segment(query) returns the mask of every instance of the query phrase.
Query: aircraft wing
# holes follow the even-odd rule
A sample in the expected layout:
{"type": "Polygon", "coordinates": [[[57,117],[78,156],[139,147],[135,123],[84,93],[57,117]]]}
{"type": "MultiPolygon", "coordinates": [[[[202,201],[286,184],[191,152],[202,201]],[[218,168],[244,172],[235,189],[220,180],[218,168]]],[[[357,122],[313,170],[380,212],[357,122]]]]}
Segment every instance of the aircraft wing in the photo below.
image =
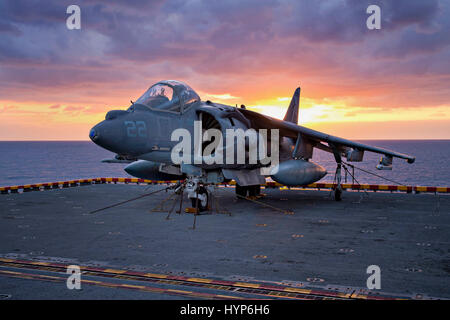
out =
{"type": "Polygon", "coordinates": [[[251,123],[251,127],[257,129],[280,129],[280,136],[292,137],[295,140],[299,138],[302,139],[303,143],[326,151],[334,153],[335,157],[346,156],[349,161],[362,161],[362,155],[364,151],[367,151],[381,154],[388,158],[387,163],[388,166],[393,157],[406,159],[409,164],[415,162],[415,157],[382,148],[372,146],[352,141],[324,133],[298,125],[294,123],[277,119],[246,109],[238,109],[251,123]]]}

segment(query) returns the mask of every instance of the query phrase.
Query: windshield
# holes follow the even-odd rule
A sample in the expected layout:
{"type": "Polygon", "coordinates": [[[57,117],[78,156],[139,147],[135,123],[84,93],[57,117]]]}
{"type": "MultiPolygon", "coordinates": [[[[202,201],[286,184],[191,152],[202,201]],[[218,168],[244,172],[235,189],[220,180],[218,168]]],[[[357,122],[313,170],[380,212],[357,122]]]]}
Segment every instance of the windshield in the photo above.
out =
{"type": "Polygon", "coordinates": [[[136,104],[141,104],[151,108],[164,109],[166,110],[177,111],[180,109],[180,105],[178,97],[170,86],[163,84],[156,84],[148,89],[136,102],[136,104]]]}

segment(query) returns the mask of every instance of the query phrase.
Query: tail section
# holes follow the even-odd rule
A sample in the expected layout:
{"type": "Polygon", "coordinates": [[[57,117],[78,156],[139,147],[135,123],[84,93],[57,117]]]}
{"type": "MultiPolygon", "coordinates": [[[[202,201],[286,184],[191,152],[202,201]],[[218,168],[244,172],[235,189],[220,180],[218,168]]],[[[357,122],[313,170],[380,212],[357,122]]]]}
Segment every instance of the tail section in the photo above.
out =
{"type": "Polygon", "coordinates": [[[283,120],[286,121],[296,124],[298,124],[298,113],[299,107],[300,91],[300,87],[298,87],[295,91],[287,111],[283,120]]]}

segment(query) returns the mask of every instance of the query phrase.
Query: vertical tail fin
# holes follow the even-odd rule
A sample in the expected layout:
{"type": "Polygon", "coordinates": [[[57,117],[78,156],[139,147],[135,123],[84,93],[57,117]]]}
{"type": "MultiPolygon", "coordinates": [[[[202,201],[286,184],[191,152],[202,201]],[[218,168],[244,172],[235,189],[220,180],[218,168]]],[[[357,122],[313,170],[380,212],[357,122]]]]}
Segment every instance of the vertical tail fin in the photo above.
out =
{"type": "Polygon", "coordinates": [[[283,120],[286,121],[296,124],[298,124],[298,113],[299,107],[300,91],[300,87],[298,87],[295,91],[287,111],[283,120]]]}

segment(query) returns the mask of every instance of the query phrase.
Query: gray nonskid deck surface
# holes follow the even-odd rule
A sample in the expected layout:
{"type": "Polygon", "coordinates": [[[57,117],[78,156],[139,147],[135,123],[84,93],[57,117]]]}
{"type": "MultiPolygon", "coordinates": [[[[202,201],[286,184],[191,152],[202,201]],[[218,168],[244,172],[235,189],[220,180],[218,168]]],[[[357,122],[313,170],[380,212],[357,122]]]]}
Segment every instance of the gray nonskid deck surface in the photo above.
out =
{"type": "MultiPolygon", "coordinates": [[[[0,196],[0,256],[59,261],[108,266],[168,274],[239,281],[253,281],[311,287],[365,287],[367,278],[366,270],[369,265],[378,265],[381,269],[381,291],[407,295],[420,294],[450,299],[450,235],[450,196],[426,194],[371,193],[345,192],[342,203],[330,199],[328,191],[264,190],[268,195],[261,201],[280,208],[293,210],[294,214],[290,215],[243,200],[236,200],[233,188],[219,188],[217,194],[219,201],[233,215],[215,214],[197,216],[197,228],[192,230],[193,214],[172,214],[170,221],[165,219],[167,212],[151,212],[168,193],[164,192],[94,214],[89,211],[159,189],[164,186],[114,185],[107,184],[0,196]]],[[[10,293],[14,296],[29,298],[52,297],[52,290],[62,298],[72,297],[64,285],[9,278],[0,275],[0,293],[10,293]]],[[[141,293],[105,288],[95,288],[76,294],[84,298],[113,297],[168,298],[164,295],[141,293]]],[[[184,206],[190,204],[185,197],[184,206]]]]}

